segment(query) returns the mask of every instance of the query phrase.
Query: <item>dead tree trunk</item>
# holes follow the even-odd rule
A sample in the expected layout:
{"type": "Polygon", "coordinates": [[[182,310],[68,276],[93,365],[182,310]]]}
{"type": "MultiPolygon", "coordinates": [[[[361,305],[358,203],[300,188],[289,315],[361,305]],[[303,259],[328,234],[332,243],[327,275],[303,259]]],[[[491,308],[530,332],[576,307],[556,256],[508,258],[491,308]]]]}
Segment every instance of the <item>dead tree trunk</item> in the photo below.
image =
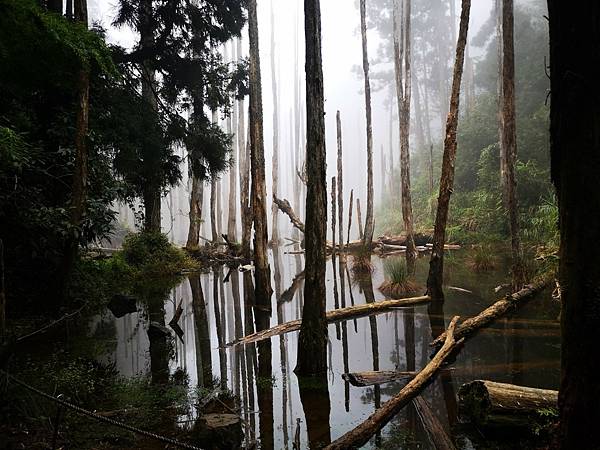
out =
{"type": "Polygon", "coordinates": [[[306,99],[307,121],[307,148],[306,169],[308,178],[306,204],[306,224],[305,239],[306,259],[303,318],[300,333],[298,337],[298,348],[297,365],[295,371],[298,375],[305,376],[327,373],[327,325],[325,313],[326,225],[327,220],[326,165],[323,76],[321,53],[321,27],[320,0],[305,0],[304,6],[306,46],[306,99]]]}
{"type": "MultiPolygon", "coordinates": [[[[274,31],[275,25],[273,6],[273,1],[271,1],[271,72],[272,86],[273,108],[273,128],[272,183],[272,189],[273,197],[278,197],[279,193],[278,187],[279,181],[279,114],[278,93],[275,63],[275,35],[274,31]]],[[[272,203],[272,241],[274,245],[278,245],[280,240],[278,217],[278,209],[276,205],[272,203]]]]}
{"type": "Polygon", "coordinates": [[[343,251],[344,244],[343,233],[343,150],[341,121],[340,112],[337,110],[336,117],[337,143],[337,181],[338,203],[338,218],[339,234],[340,252],[343,251]]]}
{"type": "Polygon", "coordinates": [[[256,0],[248,0],[248,23],[250,47],[250,66],[249,70],[250,90],[250,129],[251,151],[251,198],[254,226],[254,256],[255,268],[255,296],[257,303],[263,306],[269,306],[272,293],[270,281],[270,270],[267,253],[268,234],[267,227],[266,200],[265,170],[261,79],[259,49],[258,21],[257,17],[256,0]]]}
{"type": "MultiPolygon", "coordinates": [[[[228,117],[227,122],[227,132],[234,135],[234,152],[231,166],[229,170],[229,188],[228,211],[228,215],[227,234],[230,242],[237,242],[237,222],[236,218],[237,206],[237,183],[239,159],[240,147],[239,130],[234,130],[233,126],[237,126],[238,120],[238,115],[240,111],[237,104],[233,101],[233,115],[228,117]]],[[[236,61],[233,45],[233,41],[231,41],[231,60],[236,61]]],[[[240,113],[243,114],[243,109],[240,113]]]]}
{"type": "Polygon", "coordinates": [[[215,208],[216,210],[217,190],[217,180],[213,177],[211,181],[210,198],[210,208],[211,230],[211,236],[212,244],[215,245],[217,244],[219,237],[217,226],[216,213],[215,208]]]}
{"type": "Polygon", "coordinates": [[[500,163],[500,181],[502,193],[502,198],[505,205],[506,203],[506,159],[503,135],[503,120],[502,116],[503,106],[503,82],[502,78],[503,68],[503,48],[502,25],[502,0],[495,0],[494,6],[494,10],[496,18],[496,34],[497,56],[497,114],[498,136],[500,163]]]}
{"type": "Polygon", "coordinates": [[[407,266],[409,273],[414,273],[416,251],[414,241],[413,219],[411,195],[409,137],[410,131],[411,73],[411,39],[410,35],[411,21],[411,0],[406,0],[403,10],[404,17],[400,18],[398,0],[396,0],[394,6],[393,22],[394,30],[394,58],[396,87],[399,121],[400,149],[401,195],[403,220],[407,238],[407,248],[406,252],[407,266]],[[399,28],[399,19],[404,19],[401,34],[399,28]]]}
{"type": "Polygon", "coordinates": [[[460,414],[478,426],[489,427],[530,427],[533,421],[539,417],[539,411],[545,409],[557,409],[558,391],[520,386],[484,380],[477,380],[461,386],[458,393],[460,414]]]}
{"type": "Polygon", "coordinates": [[[504,149],[506,177],[505,183],[506,193],[506,206],[511,236],[512,274],[513,291],[519,289],[525,282],[522,247],[521,248],[515,169],[517,153],[516,126],[515,101],[514,41],[513,34],[514,25],[513,6],[513,0],[502,0],[502,40],[503,44],[502,83],[502,145],[504,149]]]}
{"type": "Polygon", "coordinates": [[[277,197],[273,197],[273,203],[285,214],[289,217],[292,224],[298,230],[303,233],[305,232],[305,225],[297,215],[291,206],[288,200],[284,199],[278,199],[277,197]]]}
{"type": "Polygon", "coordinates": [[[455,450],[456,448],[437,417],[425,399],[419,395],[413,401],[413,405],[423,425],[423,427],[436,450],[455,450]]]}
{"type": "Polygon", "coordinates": [[[600,302],[600,216],[594,212],[600,208],[600,194],[596,185],[600,160],[600,86],[598,82],[600,59],[598,44],[600,40],[600,10],[597,2],[586,2],[575,8],[566,1],[548,0],[550,40],[551,87],[550,139],[551,145],[551,174],[558,198],[561,244],[559,270],[562,309],[561,318],[562,339],[561,350],[561,384],[559,392],[559,441],[561,449],[583,449],[600,448],[600,402],[600,385],[597,380],[600,369],[596,337],[600,324],[598,306],[600,302]]]}
{"type": "MultiPolygon", "coordinates": [[[[332,202],[331,211],[331,219],[332,241],[332,260],[334,263],[334,273],[335,271],[335,263],[336,243],[336,177],[334,176],[331,181],[331,204],[332,202]]],[[[340,242],[340,247],[342,247],[344,243],[340,242]]]]}
{"type": "Polygon", "coordinates": [[[343,435],[326,448],[327,450],[357,448],[365,445],[372,436],[386,425],[395,415],[415,397],[418,395],[435,374],[445,360],[452,352],[460,342],[455,340],[453,333],[458,317],[454,317],[449,326],[446,341],[440,352],[436,354],[432,360],[395,396],[384,404],[360,425],[343,435]]]}
{"type": "Polygon", "coordinates": [[[352,188],[350,195],[349,205],[348,222],[347,238],[346,247],[347,247],[350,241],[350,236],[352,221],[352,215],[354,206],[353,197],[353,190],[352,188]]]}
{"type": "Polygon", "coordinates": [[[362,222],[362,217],[360,204],[360,200],[358,197],[356,200],[357,215],[357,219],[359,230],[359,239],[364,242],[364,236],[362,222]]]}
{"type": "MultiPolygon", "coordinates": [[[[250,132],[250,126],[246,131],[245,122],[245,117],[246,111],[244,98],[239,101],[238,136],[238,140],[240,167],[240,207],[242,234],[241,239],[242,253],[244,257],[251,258],[250,241],[250,236],[252,224],[252,208],[250,207],[249,182],[250,139],[246,139],[250,132]]],[[[242,48],[241,37],[237,41],[237,51],[238,59],[242,59],[242,48]]]]}
{"type": "Polygon", "coordinates": [[[369,64],[367,48],[366,4],[366,0],[360,0],[361,35],[362,41],[362,63],[364,75],[364,79],[366,118],[367,152],[367,204],[366,219],[364,233],[361,237],[364,241],[365,247],[370,248],[374,232],[373,199],[374,194],[373,185],[373,152],[372,119],[371,96],[369,73],[369,64]]]}
{"type": "Polygon", "coordinates": [[[444,247],[446,236],[446,229],[450,198],[453,190],[454,172],[457,144],[456,136],[458,123],[460,88],[463,70],[464,54],[468,31],[471,0],[462,0],[462,7],[453,77],[452,90],[450,100],[450,109],[447,119],[443,158],[436,217],[435,221],[433,246],[427,283],[428,294],[436,301],[443,301],[444,297],[442,286],[443,280],[443,267],[444,247]]]}
{"type": "Polygon", "coordinates": [[[202,221],[202,208],[204,189],[204,182],[190,172],[192,179],[192,184],[190,198],[190,206],[189,219],[190,221],[186,246],[187,249],[193,249],[198,247],[199,243],[200,230],[202,221]]]}

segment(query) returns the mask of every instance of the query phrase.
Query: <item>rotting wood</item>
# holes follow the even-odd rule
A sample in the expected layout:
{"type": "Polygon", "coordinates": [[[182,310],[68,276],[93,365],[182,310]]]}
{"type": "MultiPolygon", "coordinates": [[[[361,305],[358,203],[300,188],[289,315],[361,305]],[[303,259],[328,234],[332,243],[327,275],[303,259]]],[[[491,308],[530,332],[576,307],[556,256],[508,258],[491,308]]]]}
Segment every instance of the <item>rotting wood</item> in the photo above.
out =
{"type": "Polygon", "coordinates": [[[388,371],[384,370],[382,371],[351,372],[342,374],[342,378],[357,387],[361,387],[381,384],[393,381],[408,380],[413,379],[417,372],[411,371],[388,371]]]}
{"type": "MultiPolygon", "coordinates": [[[[513,308],[519,305],[522,301],[527,299],[540,291],[548,285],[554,278],[553,276],[548,276],[538,280],[531,284],[527,285],[519,291],[499,300],[484,310],[476,316],[467,319],[459,325],[456,331],[456,338],[462,338],[467,336],[487,325],[506,313],[513,308]]],[[[433,341],[430,345],[435,347],[440,345],[446,339],[445,331],[433,341]]]]}
{"type": "Polygon", "coordinates": [[[423,425],[423,427],[436,450],[455,450],[456,448],[453,442],[425,399],[423,399],[420,395],[413,399],[413,404],[418,415],[423,425]]]}
{"type": "Polygon", "coordinates": [[[521,386],[484,380],[476,380],[462,385],[458,393],[460,414],[479,426],[492,426],[496,427],[509,426],[531,426],[531,420],[538,417],[538,411],[546,409],[557,409],[558,391],[521,386]]]}
{"type": "MultiPolygon", "coordinates": [[[[364,304],[333,310],[326,313],[326,318],[328,323],[332,323],[352,318],[384,312],[393,308],[402,307],[410,307],[426,303],[430,301],[429,295],[402,299],[395,299],[372,303],[364,304]]],[[[299,330],[302,321],[299,319],[280,324],[274,327],[248,335],[227,344],[227,346],[233,346],[241,344],[247,344],[264,340],[277,335],[299,330]]]]}
{"type": "Polygon", "coordinates": [[[440,350],[420,372],[395,396],[385,403],[362,423],[358,426],[345,434],[325,448],[328,450],[357,448],[367,443],[370,438],[378,431],[382,429],[393,417],[417,395],[418,395],[435,374],[445,360],[461,342],[461,340],[455,340],[454,332],[459,316],[455,316],[451,321],[447,330],[445,343],[440,350]]]}

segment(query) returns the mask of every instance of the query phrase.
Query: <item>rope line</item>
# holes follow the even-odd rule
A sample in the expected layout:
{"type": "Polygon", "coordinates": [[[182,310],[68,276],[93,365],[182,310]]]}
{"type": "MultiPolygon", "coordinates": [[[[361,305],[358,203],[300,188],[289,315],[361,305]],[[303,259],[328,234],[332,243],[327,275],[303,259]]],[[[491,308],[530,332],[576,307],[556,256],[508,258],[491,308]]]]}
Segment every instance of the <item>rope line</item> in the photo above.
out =
{"type": "Polygon", "coordinates": [[[148,431],[124,423],[107,417],[102,416],[49,394],[14,377],[7,372],[0,369],[5,374],[7,378],[19,385],[38,395],[72,410],[80,414],[84,415],[101,422],[124,429],[131,432],[157,440],[181,448],[192,450],[203,450],[199,447],[148,431]]]}

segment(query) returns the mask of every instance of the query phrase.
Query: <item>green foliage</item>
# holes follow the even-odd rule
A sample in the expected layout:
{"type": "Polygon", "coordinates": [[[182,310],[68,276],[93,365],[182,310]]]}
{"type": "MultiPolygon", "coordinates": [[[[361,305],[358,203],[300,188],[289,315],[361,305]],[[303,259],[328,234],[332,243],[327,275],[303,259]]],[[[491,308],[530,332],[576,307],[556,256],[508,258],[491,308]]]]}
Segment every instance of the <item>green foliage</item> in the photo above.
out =
{"type": "Polygon", "coordinates": [[[126,237],[123,243],[123,257],[125,262],[136,270],[147,275],[170,276],[181,273],[183,269],[197,268],[197,264],[190,258],[186,254],[183,250],[176,247],[170,243],[166,235],[159,233],[145,233],[130,234],[126,237]]]}
{"type": "Polygon", "coordinates": [[[406,263],[402,260],[398,258],[386,258],[383,263],[385,275],[394,283],[402,284],[407,281],[408,277],[408,273],[406,263]]]}

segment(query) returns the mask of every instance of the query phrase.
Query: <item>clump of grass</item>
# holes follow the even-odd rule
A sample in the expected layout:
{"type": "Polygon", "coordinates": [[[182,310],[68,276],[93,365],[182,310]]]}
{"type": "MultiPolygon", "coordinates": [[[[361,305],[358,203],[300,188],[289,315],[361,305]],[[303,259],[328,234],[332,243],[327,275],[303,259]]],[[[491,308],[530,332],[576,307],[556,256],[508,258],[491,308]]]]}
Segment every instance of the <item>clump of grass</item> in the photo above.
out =
{"type": "Polygon", "coordinates": [[[492,249],[488,246],[476,246],[473,250],[469,257],[467,262],[467,266],[472,270],[476,272],[484,272],[494,270],[497,266],[497,262],[492,249]]]}
{"type": "Polygon", "coordinates": [[[415,294],[421,287],[419,284],[410,278],[405,262],[397,258],[392,258],[384,260],[384,271],[386,275],[386,279],[379,288],[379,291],[387,297],[400,298],[415,294]]]}
{"type": "Polygon", "coordinates": [[[352,267],[351,268],[353,275],[358,277],[363,276],[370,275],[374,272],[374,267],[371,261],[371,253],[369,249],[363,247],[353,255],[352,267]]]}

